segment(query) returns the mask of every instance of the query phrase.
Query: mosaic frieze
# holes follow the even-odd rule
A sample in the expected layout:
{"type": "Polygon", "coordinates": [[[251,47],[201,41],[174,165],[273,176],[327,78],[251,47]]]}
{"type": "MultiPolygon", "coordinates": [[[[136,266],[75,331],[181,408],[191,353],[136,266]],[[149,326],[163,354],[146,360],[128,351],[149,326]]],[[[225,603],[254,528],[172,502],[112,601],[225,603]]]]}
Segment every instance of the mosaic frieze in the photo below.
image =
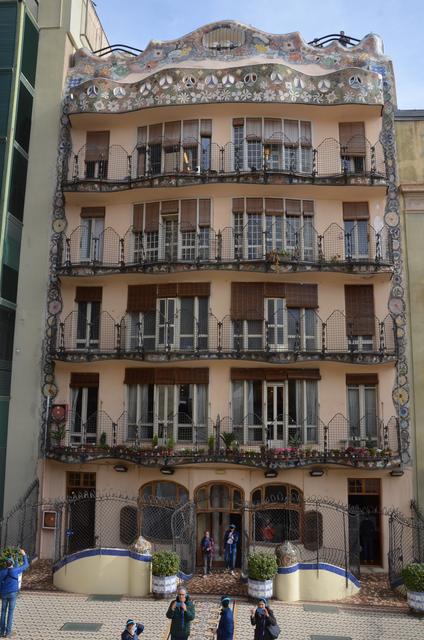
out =
{"type": "Polygon", "coordinates": [[[319,76],[310,76],[280,64],[262,64],[239,68],[218,69],[175,68],[153,74],[142,81],[128,84],[120,84],[102,78],[88,80],[70,90],[67,98],[69,113],[84,112],[125,112],[157,106],[231,102],[250,103],[301,103],[323,105],[346,104],[383,104],[383,93],[382,78],[380,74],[372,71],[350,68],[319,76]]]}

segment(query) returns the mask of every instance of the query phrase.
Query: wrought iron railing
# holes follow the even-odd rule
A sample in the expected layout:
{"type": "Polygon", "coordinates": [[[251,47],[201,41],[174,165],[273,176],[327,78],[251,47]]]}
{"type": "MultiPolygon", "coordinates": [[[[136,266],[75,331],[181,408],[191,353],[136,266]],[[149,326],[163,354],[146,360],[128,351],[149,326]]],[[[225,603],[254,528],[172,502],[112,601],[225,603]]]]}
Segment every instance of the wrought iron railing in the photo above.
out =
{"type": "Polygon", "coordinates": [[[301,139],[293,141],[281,133],[276,133],[265,142],[246,138],[238,143],[231,142],[221,145],[211,141],[207,146],[197,139],[175,144],[163,139],[153,144],[142,144],[129,151],[120,145],[112,145],[96,157],[86,145],[74,152],[68,162],[67,185],[84,182],[108,182],[126,185],[163,176],[179,176],[215,179],[243,174],[285,174],[312,180],[335,178],[361,178],[370,182],[387,180],[383,146],[379,140],[373,144],[362,136],[355,136],[344,145],[334,138],[326,138],[313,148],[310,141],[301,139]]]}
{"type": "Polygon", "coordinates": [[[154,329],[145,326],[143,313],[127,313],[122,319],[115,319],[106,311],[102,311],[93,321],[89,321],[76,311],[70,312],[58,325],[56,343],[54,349],[56,357],[64,359],[96,354],[114,358],[124,358],[128,355],[137,356],[141,359],[179,357],[204,358],[211,354],[224,358],[237,358],[250,356],[251,359],[280,361],[296,359],[312,355],[324,358],[331,359],[339,354],[349,354],[353,356],[396,356],[395,324],[390,314],[381,320],[375,317],[368,323],[368,334],[358,335],[353,323],[339,310],[334,310],[326,320],[322,320],[314,309],[297,310],[286,309],[265,320],[248,321],[233,320],[227,315],[220,321],[211,312],[203,317],[186,316],[180,311],[171,318],[163,318],[158,312],[155,316],[154,329]]]}
{"type": "Polygon", "coordinates": [[[184,231],[178,223],[171,238],[161,224],[156,232],[135,231],[131,226],[122,237],[111,226],[96,235],[92,234],[88,226],[79,225],[68,236],[62,235],[57,265],[61,269],[85,268],[118,270],[150,267],[166,264],[189,264],[204,265],[237,264],[241,262],[261,262],[269,266],[290,263],[297,265],[314,265],[319,268],[362,268],[367,266],[373,269],[393,265],[392,236],[386,224],[376,229],[372,225],[357,221],[347,231],[337,223],[331,223],[321,234],[307,221],[303,225],[282,218],[277,222],[264,218],[262,229],[248,222],[240,229],[229,226],[217,231],[209,227],[200,228],[195,231],[184,231]]]}

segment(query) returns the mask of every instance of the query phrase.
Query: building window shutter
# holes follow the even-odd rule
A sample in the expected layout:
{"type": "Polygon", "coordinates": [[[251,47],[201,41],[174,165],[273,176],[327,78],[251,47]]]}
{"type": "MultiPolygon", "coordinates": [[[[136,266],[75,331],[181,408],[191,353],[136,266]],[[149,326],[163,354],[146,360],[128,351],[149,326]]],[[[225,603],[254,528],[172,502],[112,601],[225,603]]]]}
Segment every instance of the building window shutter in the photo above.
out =
{"type": "Polygon", "coordinates": [[[133,231],[137,233],[142,232],[143,230],[143,221],[144,205],[142,204],[136,204],[134,205],[133,206],[133,231]]]}
{"type": "Polygon", "coordinates": [[[96,131],[92,132],[88,131],[86,138],[86,152],[85,157],[86,161],[97,161],[100,159],[107,159],[108,155],[109,147],[109,131],[96,131]]]}
{"type": "Polygon", "coordinates": [[[179,204],[178,200],[173,200],[171,201],[167,201],[161,202],[161,215],[176,214],[178,213],[179,208],[179,204]]]}
{"type": "Polygon", "coordinates": [[[154,384],[155,378],[155,368],[125,368],[124,385],[150,384],[154,384]]]}
{"type": "Polygon", "coordinates": [[[369,213],[368,202],[343,202],[343,220],[347,221],[352,220],[369,220],[369,213]]]}
{"type": "Polygon", "coordinates": [[[164,147],[173,147],[179,145],[180,141],[180,137],[181,125],[180,121],[174,121],[170,122],[166,122],[164,132],[164,147]]]}
{"type": "Polygon", "coordinates": [[[199,199],[199,227],[210,227],[211,221],[211,199],[199,199]]]}
{"type": "Polygon", "coordinates": [[[287,146],[299,146],[299,126],[297,120],[284,120],[284,124],[285,144],[287,146]]]}
{"type": "Polygon", "coordinates": [[[260,141],[262,138],[262,122],[261,118],[246,118],[246,138],[249,140],[253,140],[260,141]]]}
{"type": "Polygon", "coordinates": [[[348,335],[358,336],[375,334],[375,326],[374,303],[373,285],[345,285],[346,330],[348,335]]]}
{"type": "Polygon", "coordinates": [[[197,200],[181,200],[181,216],[180,223],[182,232],[188,232],[196,230],[197,218],[197,200]]]}
{"type": "Polygon", "coordinates": [[[206,137],[211,137],[212,135],[212,120],[210,119],[202,119],[200,122],[200,135],[206,137]]]}
{"type": "Polygon", "coordinates": [[[198,120],[187,120],[183,122],[183,143],[184,147],[197,147],[198,143],[198,130],[199,124],[198,120]]]}
{"type": "Polygon", "coordinates": [[[162,142],[162,123],[158,124],[152,125],[149,126],[149,144],[157,144],[162,142]]]}
{"type": "Polygon", "coordinates": [[[157,285],[128,285],[127,304],[127,312],[145,312],[154,311],[156,308],[156,299],[157,285]]]}
{"type": "Polygon", "coordinates": [[[82,207],[80,217],[83,218],[104,218],[105,216],[105,207],[82,207]]]}
{"type": "Polygon", "coordinates": [[[246,201],[246,211],[248,214],[257,213],[262,213],[263,209],[263,199],[261,198],[247,198],[246,201]]]}
{"type": "Polygon", "coordinates": [[[309,215],[314,215],[314,201],[307,200],[303,200],[303,214],[306,215],[311,216],[309,215]]]}
{"type": "Polygon", "coordinates": [[[146,203],[145,208],[146,213],[145,218],[145,232],[154,232],[159,230],[159,202],[146,203]]]}
{"type": "Polygon", "coordinates": [[[272,368],[231,368],[230,374],[231,380],[256,380],[281,381],[289,379],[310,380],[321,380],[320,369],[300,369],[278,368],[270,367],[272,368]]]}
{"type": "Polygon", "coordinates": [[[272,215],[284,215],[284,200],[281,198],[265,198],[265,213],[272,215]]]}
{"type": "Polygon", "coordinates": [[[311,147],[312,145],[311,127],[311,123],[306,121],[301,121],[300,124],[300,135],[301,139],[300,140],[302,147],[311,147]]]}
{"type": "Polygon", "coordinates": [[[210,293],[210,283],[197,282],[191,283],[183,283],[179,282],[177,286],[177,293],[178,297],[209,297],[210,293]]]}
{"type": "Polygon", "coordinates": [[[170,298],[178,296],[178,283],[165,283],[157,285],[157,294],[158,298],[170,298]]]}
{"type": "Polygon", "coordinates": [[[71,372],[70,388],[81,388],[85,387],[96,388],[99,386],[99,373],[85,372],[81,373],[77,372],[71,372]]]}
{"type": "Polygon", "coordinates": [[[235,213],[244,213],[245,207],[244,198],[233,198],[232,201],[232,212],[235,213]]]}
{"type": "Polygon", "coordinates": [[[312,308],[314,309],[318,307],[318,285],[312,284],[286,283],[286,304],[288,308],[312,308]]]}
{"type": "Polygon", "coordinates": [[[365,156],[366,150],[365,128],[363,122],[354,122],[352,123],[339,123],[339,139],[343,154],[349,156],[365,156]]]}
{"type": "Polygon", "coordinates": [[[264,298],[286,298],[286,283],[270,282],[266,282],[264,285],[264,298]]]}
{"type": "Polygon", "coordinates": [[[359,374],[346,374],[346,385],[378,385],[378,374],[374,373],[361,373],[359,374]]]}
{"type": "Polygon", "coordinates": [[[75,300],[77,302],[102,302],[102,287],[76,287],[76,291],[75,300]]]}
{"type": "Polygon", "coordinates": [[[238,126],[244,126],[244,118],[233,118],[233,127],[238,126]]]}
{"type": "Polygon", "coordinates": [[[293,216],[294,215],[298,215],[300,216],[302,212],[301,200],[287,199],[286,200],[286,211],[287,215],[293,216]]]}
{"type": "Polygon", "coordinates": [[[174,376],[174,380],[175,384],[209,384],[209,369],[205,367],[200,368],[179,368],[173,370],[174,376]]]}
{"type": "Polygon", "coordinates": [[[269,119],[265,118],[264,123],[264,141],[267,143],[272,143],[277,144],[282,142],[283,133],[282,130],[282,123],[280,119],[269,119]]]}
{"type": "Polygon", "coordinates": [[[233,283],[231,293],[231,316],[232,320],[264,320],[264,287],[263,283],[233,283]]]}
{"type": "Polygon", "coordinates": [[[137,147],[141,148],[146,146],[147,142],[147,126],[142,126],[144,127],[138,127],[137,132],[137,147]]]}

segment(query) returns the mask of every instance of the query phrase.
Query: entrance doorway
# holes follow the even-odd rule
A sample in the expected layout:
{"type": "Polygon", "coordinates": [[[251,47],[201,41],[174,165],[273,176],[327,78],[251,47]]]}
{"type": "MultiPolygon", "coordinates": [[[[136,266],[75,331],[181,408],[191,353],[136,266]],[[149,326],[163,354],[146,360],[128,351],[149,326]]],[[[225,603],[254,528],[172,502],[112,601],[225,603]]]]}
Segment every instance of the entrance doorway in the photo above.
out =
{"type": "Polygon", "coordinates": [[[67,481],[67,496],[70,500],[68,506],[68,520],[66,538],[67,553],[71,553],[95,546],[95,518],[96,502],[95,498],[96,492],[96,474],[83,472],[68,472],[67,481]]]}
{"type": "Polygon", "coordinates": [[[235,486],[223,483],[210,483],[197,488],[195,501],[196,507],[196,566],[202,566],[203,560],[200,544],[205,532],[209,531],[215,543],[213,565],[214,567],[225,567],[224,552],[224,535],[230,524],[234,524],[239,535],[239,542],[237,548],[236,567],[241,567],[243,546],[243,516],[242,509],[244,497],[242,490],[235,486]]]}
{"type": "Polygon", "coordinates": [[[349,508],[357,509],[359,516],[358,527],[360,531],[351,532],[351,535],[359,536],[360,552],[360,565],[381,566],[382,561],[381,554],[381,528],[380,505],[380,479],[368,478],[364,479],[358,478],[354,479],[348,479],[348,502],[349,508]]]}

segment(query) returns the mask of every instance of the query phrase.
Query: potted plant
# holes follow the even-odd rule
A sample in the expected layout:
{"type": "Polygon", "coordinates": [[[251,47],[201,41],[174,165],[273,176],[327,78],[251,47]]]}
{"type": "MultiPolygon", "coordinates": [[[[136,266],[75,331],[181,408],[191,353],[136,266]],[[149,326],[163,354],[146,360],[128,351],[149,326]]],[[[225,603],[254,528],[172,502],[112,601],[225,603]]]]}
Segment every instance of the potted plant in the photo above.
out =
{"type": "Polygon", "coordinates": [[[175,593],[177,588],[177,576],[180,566],[180,558],[175,552],[163,551],[161,552],[157,552],[152,555],[152,592],[159,597],[167,597],[175,593]]]}
{"type": "Polygon", "coordinates": [[[277,562],[275,556],[265,552],[257,552],[249,555],[248,560],[248,592],[250,597],[257,599],[261,597],[271,598],[273,594],[273,579],[277,571],[277,562]]]}
{"type": "Polygon", "coordinates": [[[424,563],[412,563],[403,570],[402,574],[407,592],[407,598],[410,608],[414,611],[424,613],[424,563]]]}
{"type": "Polygon", "coordinates": [[[50,431],[50,437],[53,441],[57,447],[61,446],[65,438],[67,432],[66,425],[67,424],[62,423],[56,425],[56,429],[50,431]]]}

